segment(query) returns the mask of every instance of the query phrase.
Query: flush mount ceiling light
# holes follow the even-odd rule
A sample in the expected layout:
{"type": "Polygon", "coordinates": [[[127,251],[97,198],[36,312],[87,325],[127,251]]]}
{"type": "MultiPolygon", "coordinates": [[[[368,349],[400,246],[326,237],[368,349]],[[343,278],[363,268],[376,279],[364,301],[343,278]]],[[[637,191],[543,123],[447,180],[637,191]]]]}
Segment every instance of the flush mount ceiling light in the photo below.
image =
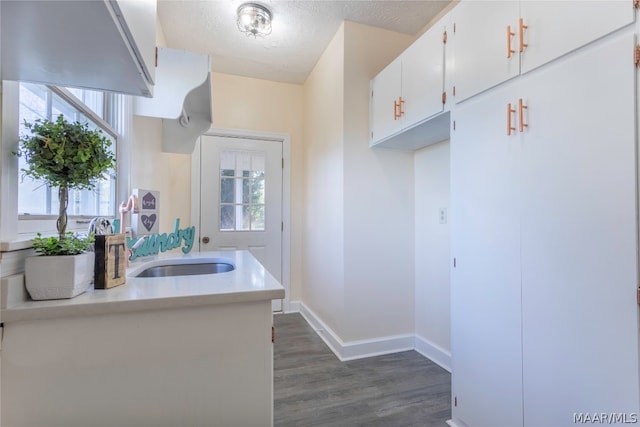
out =
{"type": "Polygon", "coordinates": [[[271,33],[271,22],[272,16],[270,11],[263,5],[255,3],[245,3],[240,6],[237,11],[238,18],[237,21],[237,26],[240,31],[250,35],[263,37],[271,33]]]}

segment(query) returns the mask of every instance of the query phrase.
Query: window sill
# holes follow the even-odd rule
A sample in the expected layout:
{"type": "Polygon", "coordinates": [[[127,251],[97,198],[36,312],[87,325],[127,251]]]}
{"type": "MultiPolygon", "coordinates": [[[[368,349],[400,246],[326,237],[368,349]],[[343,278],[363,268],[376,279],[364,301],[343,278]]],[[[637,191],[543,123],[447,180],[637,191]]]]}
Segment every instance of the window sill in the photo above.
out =
{"type": "Polygon", "coordinates": [[[32,239],[37,235],[25,234],[26,235],[21,235],[12,240],[8,241],[0,241],[0,252],[10,252],[28,249],[32,248],[32,239]]]}

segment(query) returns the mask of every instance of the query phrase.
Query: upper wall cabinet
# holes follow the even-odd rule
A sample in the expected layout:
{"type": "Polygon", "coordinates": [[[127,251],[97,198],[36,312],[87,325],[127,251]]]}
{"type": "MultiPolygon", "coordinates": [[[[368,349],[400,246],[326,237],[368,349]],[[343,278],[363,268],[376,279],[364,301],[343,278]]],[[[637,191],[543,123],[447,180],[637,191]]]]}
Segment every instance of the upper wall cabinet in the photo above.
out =
{"type": "Polygon", "coordinates": [[[455,41],[455,101],[460,102],[482,91],[490,88],[520,74],[525,73],[612,32],[634,22],[633,0],[563,1],[544,2],[538,1],[492,1],[464,0],[452,11],[455,41]]]}
{"type": "Polygon", "coordinates": [[[87,1],[1,1],[2,78],[6,80],[22,80],[63,86],[95,89],[151,97],[155,71],[156,0],[93,0],[87,1]]]}
{"type": "MultiPolygon", "coordinates": [[[[455,100],[459,102],[485,89],[490,88],[519,74],[519,66],[517,55],[513,52],[514,45],[507,47],[506,32],[512,33],[518,20],[519,12],[518,1],[465,1],[460,4],[452,11],[454,27],[455,49],[455,100]]],[[[515,43],[511,36],[508,41],[515,43]]]]}
{"type": "MultiPolygon", "coordinates": [[[[419,142],[412,141],[411,138],[403,138],[406,131],[424,122],[442,112],[444,108],[444,73],[446,30],[444,24],[438,23],[418,39],[397,58],[377,75],[371,82],[370,121],[371,125],[370,146],[393,148],[415,149],[419,145],[428,145],[428,138],[419,138],[419,142]]],[[[448,120],[445,129],[448,134],[448,120]]]]}

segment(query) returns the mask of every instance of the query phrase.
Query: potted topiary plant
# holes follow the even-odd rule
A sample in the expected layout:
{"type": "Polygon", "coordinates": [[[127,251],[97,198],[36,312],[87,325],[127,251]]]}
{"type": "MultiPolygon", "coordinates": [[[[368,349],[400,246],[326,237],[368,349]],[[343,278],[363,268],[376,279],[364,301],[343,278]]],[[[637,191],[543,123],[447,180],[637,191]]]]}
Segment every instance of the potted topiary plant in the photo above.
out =
{"type": "Polygon", "coordinates": [[[81,238],[66,231],[69,189],[93,189],[108,170],[115,167],[115,159],[109,148],[112,142],[99,130],[89,129],[87,123],[69,122],[61,115],[54,121],[37,119],[32,123],[25,122],[25,126],[31,134],[20,138],[17,155],[25,158],[27,167],[21,170],[24,174],[58,189],[59,211],[56,224],[58,235],[53,237],[41,237],[40,232],[33,242],[34,248],[41,256],[27,258],[25,269],[25,283],[30,295],[34,299],[47,299],[70,298],[80,294],[87,290],[93,280],[94,252],[86,252],[92,242],[92,236],[81,238]]]}

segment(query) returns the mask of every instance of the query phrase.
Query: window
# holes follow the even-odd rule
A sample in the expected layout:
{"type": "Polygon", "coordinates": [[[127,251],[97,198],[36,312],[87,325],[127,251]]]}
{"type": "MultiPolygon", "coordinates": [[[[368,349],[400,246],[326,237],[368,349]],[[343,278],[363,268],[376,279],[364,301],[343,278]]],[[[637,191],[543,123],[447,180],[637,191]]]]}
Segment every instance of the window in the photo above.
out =
{"type": "Polygon", "coordinates": [[[265,231],[265,169],[266,153],[254,151],[222,151],[220,159],[220,231],[265,231]]]}
{"type": "MultiPolygon", "coordinates": [[[[111,139],[114,155],[117,144],[117,133],[102,119],[105,109],[105,94],[101,92],[77,89],[65,89],[26,83],[19,83],[19,135],[29,135],[23,121],[31,123],[37,119],[46,119],[53,120],[61,114],[69,121],[86,122],[90,128],[102,130],[106,137],[111,139]]],[[[70,190],[69,195],[68,215],[79,217],[110,216],[115,215],[116,185],[116,173],[114,169],[99,182],[94,190],[70,190]]],[[[21,220],[28,220],[32,218],[42,219],[42,216],[57,215],[59,202],[58,204],[57,190],[21,174],[18,186],[18,213],[21,220]]],[[[24,158],[19,158],[19,170],[26,166],[24,158]]]]}

